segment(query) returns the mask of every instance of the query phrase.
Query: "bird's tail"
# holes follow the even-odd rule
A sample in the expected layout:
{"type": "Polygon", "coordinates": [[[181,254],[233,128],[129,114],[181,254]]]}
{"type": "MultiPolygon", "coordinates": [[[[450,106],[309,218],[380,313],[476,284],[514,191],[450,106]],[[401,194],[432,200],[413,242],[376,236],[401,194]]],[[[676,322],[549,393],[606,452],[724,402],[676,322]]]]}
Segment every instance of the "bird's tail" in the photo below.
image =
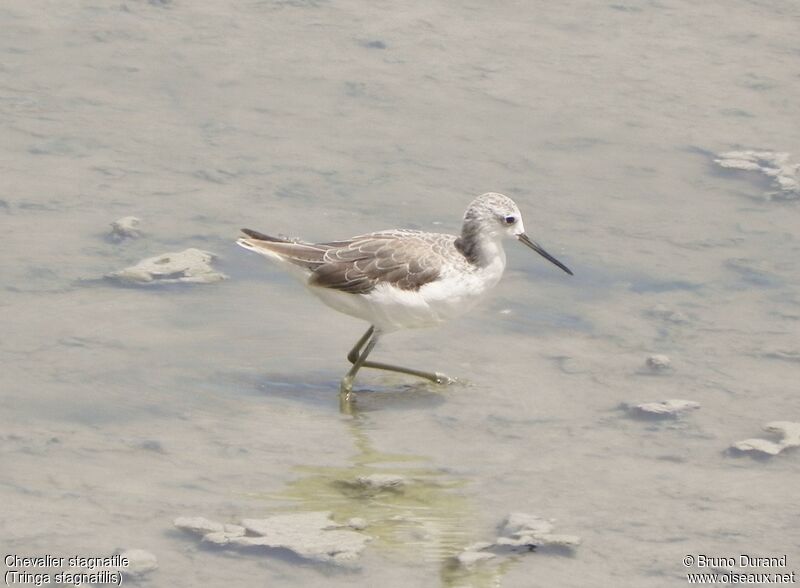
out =
{"type": "Polygon", "coordinates": [[[261,241],[274,242],[281,242],[286,243],[290,242],[287,238],[275,237],[261,233],[257,231],[245,228],[242,228],[241,231],[246,234],[250,238],[261,241]]]}
{"type": "Polygon", "coordinates": [[[322,264],[325,253],[329,247],[325,245],[319,245],[292,240],[281,237],[274,237],[249,229],[241,229],[249,238],[240,238],[235,242],[240,246],[248,250],[258,253],[275,261],[292,265],[301,268],[306,272],[312,271],[322,264]]]}

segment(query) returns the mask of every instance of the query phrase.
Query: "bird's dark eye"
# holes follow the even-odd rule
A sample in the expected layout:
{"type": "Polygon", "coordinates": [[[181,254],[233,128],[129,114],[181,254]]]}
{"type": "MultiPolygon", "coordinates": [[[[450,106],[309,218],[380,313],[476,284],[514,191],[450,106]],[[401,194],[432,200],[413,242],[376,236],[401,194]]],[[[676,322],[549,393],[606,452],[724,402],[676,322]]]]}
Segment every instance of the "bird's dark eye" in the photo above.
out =
{"type": "Polygon", "coordinates": [[[506,216],[505,218],[504,216],[504,221],[507,225],[511,225],[515,223],[517,219],[516,218],[515,216],[506,216]]]}

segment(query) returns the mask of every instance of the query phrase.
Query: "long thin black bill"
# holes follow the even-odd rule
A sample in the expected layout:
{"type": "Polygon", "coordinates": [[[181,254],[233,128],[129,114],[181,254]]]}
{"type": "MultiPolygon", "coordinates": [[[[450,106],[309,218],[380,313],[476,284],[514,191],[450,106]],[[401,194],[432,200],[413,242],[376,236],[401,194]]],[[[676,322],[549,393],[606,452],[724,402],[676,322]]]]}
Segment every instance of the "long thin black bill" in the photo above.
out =
{"type": "Polygon", "coordinates": [[[543,257],[557,266],[570,275],[574,273],[565,265],[548,253],[538,244],[530,239],[525,233],[517,235],[518,240],[535,251],[543,257]]]}

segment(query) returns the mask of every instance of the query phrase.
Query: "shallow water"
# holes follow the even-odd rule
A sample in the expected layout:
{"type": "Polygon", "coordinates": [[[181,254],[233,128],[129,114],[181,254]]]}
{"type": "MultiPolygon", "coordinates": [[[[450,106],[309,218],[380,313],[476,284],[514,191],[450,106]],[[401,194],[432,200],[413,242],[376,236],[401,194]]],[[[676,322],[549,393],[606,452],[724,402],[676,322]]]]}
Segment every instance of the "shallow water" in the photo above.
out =
{"type": "Polygon", "coordinates": [[[798,201],[770,200],[765,177],[714,166],[714,153],[751,148],[790,152],[800,162],[798,4],[790,1],[567,3],[430,3],[401,10],[388,3],[269,1],[196,3],[177,0],[35,3],[11,0],[0,5],[0,164],[3,170],[0,314],[0,452],[0,544],[6,554],[104,555],[132,546],[156,554],[160,568],[135,582],[155,586],[337,585],[428,586],[661,586],[685,582],[685,554],[788,556],[788,571],[800,568],[800,520],[794,508],[799,469],[797,452],[761,460],[727,454],[730,443],[757,435],[769,420],[800,420],[798,201]],[[393,226],[457,232],[463,208],[478,192],[504,191],[520,204],[528,233],[576,272],[571,279],[524,248],[509,243],[507,274],[495,292],[474,314],[435,330],[400,333],[384,339],[375,356],[458,375],[466,383],[441,389],[383,373],[360,373],[356,406],[340,412],[337,389],[350,347],[367,326],[325,308],[282,272],[232,244],[241,226],[324,241],[393,226]],[[224,522],[286,510],[332,510],[337,520],[364,517],[374,538],[354,570],[305,563],[284,553],[215,550],[173,529],[174,517],[199,515],[224,522]],[[573,554],[531,553],[467,571],[448,559],[470,543],[491,539],[502,517],[516,510],[556,519],[558,531],[584,538],[573,554]],[[148,288],[121,287],[101,278],[144,258],[189,247],[212,251],[229,280],[215,284],[148,288]],[[702,408],[680,419],[657,422],[630,419],[619,405],[670,398],[697,400],[702,408]],[[401,474],[415,481],[406,492],[375,497],[354,493],[343,481],[378,470],[401,474]],[[108,223],[129,214],[142,218],[143,238],[116,243],[107,239],[108,223]],[[670,356],[673,369],[653,375],[644,364],[654,352],[670,356]]]}

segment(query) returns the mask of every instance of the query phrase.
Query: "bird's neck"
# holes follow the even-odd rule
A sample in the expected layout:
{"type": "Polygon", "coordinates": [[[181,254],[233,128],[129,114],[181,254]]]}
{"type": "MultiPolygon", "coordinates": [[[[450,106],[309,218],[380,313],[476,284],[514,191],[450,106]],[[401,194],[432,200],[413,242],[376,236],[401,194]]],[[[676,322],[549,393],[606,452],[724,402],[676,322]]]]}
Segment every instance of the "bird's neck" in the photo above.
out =
{"type": "Polygon", "coordinates": [[[489,233],[475,223],[465,222],[461,234],[456,240],[454,244],[460,253],[472,264],[480,268],[484,268],[497,263],[505,266],[505,255],[500,236],[489,233]]]}

